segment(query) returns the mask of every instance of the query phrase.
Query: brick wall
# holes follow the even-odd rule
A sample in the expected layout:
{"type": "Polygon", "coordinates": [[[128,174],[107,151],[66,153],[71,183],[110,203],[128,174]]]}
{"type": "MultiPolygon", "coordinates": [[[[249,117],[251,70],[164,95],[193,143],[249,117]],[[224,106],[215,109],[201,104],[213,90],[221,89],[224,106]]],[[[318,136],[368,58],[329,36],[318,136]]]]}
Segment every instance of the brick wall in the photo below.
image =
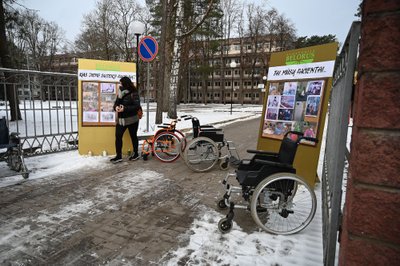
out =
{"type": "Polygon", "coordinates": [[[399,265],[400,257],[400,0],[364,0],[362,13],[361,36],[358,66],[358,75],[354,103],[354,122],[351,147],[350,176],[348,183],[340,248],[339,265],[399,265]]]}

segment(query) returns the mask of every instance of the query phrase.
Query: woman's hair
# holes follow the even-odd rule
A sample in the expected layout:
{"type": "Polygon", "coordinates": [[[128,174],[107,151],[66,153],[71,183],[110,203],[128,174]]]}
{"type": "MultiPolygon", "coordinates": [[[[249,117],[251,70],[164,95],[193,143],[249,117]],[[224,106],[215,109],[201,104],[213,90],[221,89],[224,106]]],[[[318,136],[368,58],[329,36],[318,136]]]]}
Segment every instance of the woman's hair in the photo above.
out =
{"type": "Polygon", "coordinates": [[[132,91],[136,89],[135,85],[133,83],[129,77],[124,76],[124,77],[121,78],[120,81],[124,89],[127,89],[132,91]]]}

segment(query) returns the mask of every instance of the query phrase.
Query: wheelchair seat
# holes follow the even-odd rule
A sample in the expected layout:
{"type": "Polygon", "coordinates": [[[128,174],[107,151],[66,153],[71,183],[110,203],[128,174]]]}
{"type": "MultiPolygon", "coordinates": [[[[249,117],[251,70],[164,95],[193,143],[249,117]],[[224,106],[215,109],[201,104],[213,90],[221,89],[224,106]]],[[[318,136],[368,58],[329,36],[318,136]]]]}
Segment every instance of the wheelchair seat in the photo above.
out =
{"type": "Polygon", "coordinates": [[[1,118],[0,121],[0,149],[7,149],[15,147],[19,144],[11,141],[10,140],[9,129],[8,129],[5,118],[1,118]]]}
{"type": "Polygon", "coordinates": [[[218,129],[212,126],[201,126],[199,120],[193,116],[192,120],[193,134],[193,138],[201,137],[205,137],[209,138],[215,142],[223,142],[224,138],[224,133],[223,135],[222,129],[218,129]]]}
{"type": "Polygon", "coordinates": [[[293,164],[298,145],[302,138],[303,134],[299,132],[289,131],[291,132],[286,133],[283,139],[278,153],[255,150],[248,150],[247,152],[256,154],[249,160],[243,160],[237,170],[237,181],[243,186],[256,186],[266,177],[276,173],[284,172],[296,174],[296,170],[293,166],[293,164]],[[299,136],[295,140],[288,138],[289,134],[294,134],[299,136]]]}

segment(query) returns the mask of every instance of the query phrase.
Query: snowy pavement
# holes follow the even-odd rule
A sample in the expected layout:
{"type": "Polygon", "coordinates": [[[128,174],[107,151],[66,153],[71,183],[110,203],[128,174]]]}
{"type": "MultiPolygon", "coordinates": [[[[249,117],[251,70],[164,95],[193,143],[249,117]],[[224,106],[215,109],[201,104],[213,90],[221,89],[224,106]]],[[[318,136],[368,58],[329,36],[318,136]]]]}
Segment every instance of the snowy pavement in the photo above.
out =
{"type": "MultiPolygon", "coordinates": [[[[20,175],[0,179],[0,265],[100,265],[314,265],[322,265],[322,232],[320,194],[320,185],[315,190],[318,200],[317,212],[311,224],[302,232],[287,236],[273,235],[260,231],[252,220],[249,212],[237,210],[233,229],[230,233],[222,235],[218,230],[217,223],[227,212],[217,210],[216,203],[224,192],[219,182],[227,173],[216,168],[206,174],[192,173],[181,160],[171,164],[162,164],[153,158],[148,161],[125,162],[117,166],[110,164],[107,157],[91,157],[78,155],[76,151],[27,158],[27,163],[32,172],[30,179],[23,181],[20,175]]],[[[235,123],[224,126],[224,132],[236,145],[244,158],[246,149],[254,148],[259,124],[259,119],[241,121],[240,131],[235,123]]]]}

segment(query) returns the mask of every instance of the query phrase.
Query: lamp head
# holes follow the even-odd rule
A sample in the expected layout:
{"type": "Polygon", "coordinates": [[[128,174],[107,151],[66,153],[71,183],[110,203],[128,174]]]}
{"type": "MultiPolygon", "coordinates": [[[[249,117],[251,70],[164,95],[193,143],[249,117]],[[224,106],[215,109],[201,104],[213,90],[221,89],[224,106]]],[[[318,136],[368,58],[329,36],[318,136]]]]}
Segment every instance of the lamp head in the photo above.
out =
{"type": "Polygon", "coordinates": [[[134,21],[132,24],[132,29],[135,35],[139,35],[143,34],[145,29],[145,25],[141,22],[139,21],[134,21]]]}

